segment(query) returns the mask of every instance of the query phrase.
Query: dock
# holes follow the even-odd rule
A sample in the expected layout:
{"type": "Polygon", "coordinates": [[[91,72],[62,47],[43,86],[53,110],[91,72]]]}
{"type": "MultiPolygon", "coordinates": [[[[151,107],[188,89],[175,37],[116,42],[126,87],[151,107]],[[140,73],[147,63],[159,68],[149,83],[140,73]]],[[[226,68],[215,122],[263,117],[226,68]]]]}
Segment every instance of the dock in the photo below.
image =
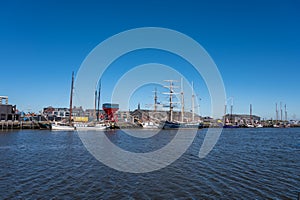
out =
{"type": "Polygon", "coordinates": [[[41,121],[43,122],[33,121],[9,121],[11,120],[6,121],[2,120],[0,123],[0,131],[4,131],[18,129],[51,129],[51,123],[49,122],[41,121]]]}

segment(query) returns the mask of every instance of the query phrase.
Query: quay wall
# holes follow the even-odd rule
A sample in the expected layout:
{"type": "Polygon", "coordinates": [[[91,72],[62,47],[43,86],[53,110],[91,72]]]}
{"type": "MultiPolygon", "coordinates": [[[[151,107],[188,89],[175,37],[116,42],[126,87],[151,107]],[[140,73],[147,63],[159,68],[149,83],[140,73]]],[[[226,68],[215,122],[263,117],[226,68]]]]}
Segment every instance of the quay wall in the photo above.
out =
{"type": "Polygon", "coordinates": [[[0,124],[0,131],[10,130],[17,129],[43,129],[44,126],[42,125],[46,125],[49,123],[41,123],[33,121],[1,121],[0,124]]]}

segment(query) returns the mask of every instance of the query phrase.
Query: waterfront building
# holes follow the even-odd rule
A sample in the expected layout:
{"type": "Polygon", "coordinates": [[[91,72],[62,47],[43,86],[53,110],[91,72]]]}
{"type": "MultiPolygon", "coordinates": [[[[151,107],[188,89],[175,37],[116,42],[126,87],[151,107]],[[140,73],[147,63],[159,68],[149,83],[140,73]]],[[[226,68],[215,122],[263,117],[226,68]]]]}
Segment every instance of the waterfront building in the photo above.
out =
{"type": "MultiPolygon", "coordinates": [[[[95,114],[95,109],[86,109],[83,114],[82,116],[88,117],[89,121],[91,121],[96,120],[95,115],[96,113],[97,115],[97,110],[95,114]]],[[[106,113],[102,110],[99,111],[100,115],[100,119],[102,119],[105,114],[106,113]]]]}
{"type": "Polygon", "coordinates": [[[293,125],[300,125],[300,121],[296,120],[290,120],[289,123],[293,125]]]}
{"type": "Polygon", "coordinates": [[[83,106],[78,107],[74,106],[72,110],[72,116],[75,117],[84,117],[85,115],[85,113],[82,107],[83,106]]]}
{"type": "Polygon", "coordinates": [[[19,114],[17,114],[17,112],[16,105],[14,105],[8,104],[8,97],[6,96],[0,96],[0,120],[3,121],[10,121],[8,120],[14,121],[19,120],[19,114]],[[5,102],[2,101],[5,100],[5,102]]]}
{"type": "Polygon", "coordinates": [[[86,109],[84,113],[84,116],[88,117],[90,119],[94,119],[95,117],[95,109],[86,109]]]}
{"type": "Polygon", "coordinates": [[[130,111],[117,111],[116,115],[117,115],[119,123],[120,122],[132,122],[132,118],[131,113],[130,111]]]}
{"type": "Polygon", "coordinates": [[[43,114],[49,118],[57,118],[64,119],[69,117],[70,115],[70,113],[69,108],[55,108],[51,106],[48,107],[43,109],[43,114]]]}
{"type": "MultiPolygon", "coordinates": [[[[60,120],[68,118],[70,114],[70,112],[69,108],[57,108],[50,106],[49,107],[43,108],[43,113],[48,119],[52,121],[53,120],[60,121],[60,120]]],[[[82,121],[86,122],[88,118],[88,121],[92,121],[95,120],[95,110],[93,109],[88,109],[84,110],[81,106],[77,107],[75,105],[72,109],[72,116],[74,119],[74,121],[82,121]]],[[[102,110],[100,110],[100,118],[102,117],[103,119],[103,115],[106,113],[102,110]]]]}

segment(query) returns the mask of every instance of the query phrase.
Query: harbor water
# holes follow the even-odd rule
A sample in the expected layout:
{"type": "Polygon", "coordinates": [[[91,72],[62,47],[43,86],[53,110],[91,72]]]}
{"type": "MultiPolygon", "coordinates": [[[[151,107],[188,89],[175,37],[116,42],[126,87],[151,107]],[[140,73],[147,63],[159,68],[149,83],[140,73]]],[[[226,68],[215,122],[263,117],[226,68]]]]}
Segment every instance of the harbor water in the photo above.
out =
{"type": "MultiPolygon", "coordinates": [[[[122,172],[112,169],[95,159],[86,149],[82,143],[76,131],[59,132],[44,130],[29,130],[0,132],[0,199],[176,199],[297,199],[300,191],[300,128],[266,128],[254,129],[248,129],[224,129],[214,149],[205,158],[199,159],[198,153],[206,133],[206,129],[199,130],[191,146],[180,158],[170,165],[162,169],[153,172],[138,174],[122,172]]],[[[177,131],[165,130],[150,138],[146,139],[135,138],[127,135],[121,130],[105,132],[92,132],[86,134],[105,134],[114,143],[126,150],[136,152],[146,152],[161,148],[169,142],[175,135],[177,131]]],[[[107,148],[107,154],[111,156],[107,148]]]]}

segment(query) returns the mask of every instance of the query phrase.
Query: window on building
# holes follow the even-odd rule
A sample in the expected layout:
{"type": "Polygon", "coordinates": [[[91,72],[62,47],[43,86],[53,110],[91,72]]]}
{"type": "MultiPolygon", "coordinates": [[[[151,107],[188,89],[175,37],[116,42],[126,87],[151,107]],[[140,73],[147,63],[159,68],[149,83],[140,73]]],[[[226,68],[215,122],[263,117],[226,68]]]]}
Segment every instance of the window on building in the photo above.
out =
{"type": "Polygon", "coordinates": [[[6,120],[6,115],[5,114],[1,114],[1,120],[6,120]]]}
{"type": "Polygon", "coordinates": [[[7,116],[7,120],[12,120],[12,114],[8,114],[7,116]]]}

